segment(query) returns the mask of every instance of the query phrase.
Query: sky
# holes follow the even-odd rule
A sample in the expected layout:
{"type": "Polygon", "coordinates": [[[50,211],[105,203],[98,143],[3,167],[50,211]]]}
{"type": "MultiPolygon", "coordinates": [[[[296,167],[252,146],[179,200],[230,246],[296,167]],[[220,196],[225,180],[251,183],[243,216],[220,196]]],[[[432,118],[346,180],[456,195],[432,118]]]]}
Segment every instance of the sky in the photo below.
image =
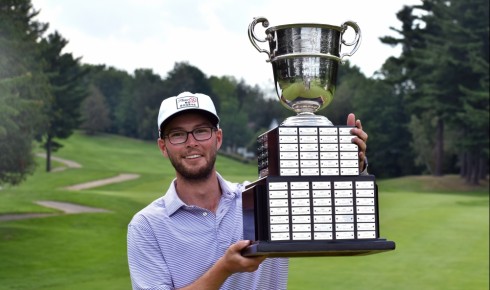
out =
{"type": "MultiPolygon", "coordinates": [[[[105,64],[132,74],[135,69],[151,69],[163,78],[172,70],[176,62],[186,62],[198,68],[208,76],[232,76],[249,84],[264,87],[273,87],[272,65],[266,61],[268,57],[265,53],[259,53],[253,46],[248,37],[248,27],[255,17],[264,17],[268,19],[271,27],[281,25],[297,23],[318,23],[339,26],[346,21],[354,21],[360,26],[362,41],[358,50],[349,60],[351,64],[358,66],[367,77],[371,77],[374,72],[379,69],[388,57],[400,55],[400,48],[382,44],[378,39],[383,36],[399,36],[389,28],[401,28],[401,23],[395,16],[405,5],[421,4],[421,0],[296,0],[151,0],[32,0],[33,7],[40,12],[36,20],[49,24],[48,34],[57,30],[69,42],[64,51],[80,58],[82,63],[95,64],[105,64]]],[[[260,23],[255,29],[257,36],[266,35],[260,23]]],[[[259,43],[260,47],[268,50],[268,43],[259,43]]]]}

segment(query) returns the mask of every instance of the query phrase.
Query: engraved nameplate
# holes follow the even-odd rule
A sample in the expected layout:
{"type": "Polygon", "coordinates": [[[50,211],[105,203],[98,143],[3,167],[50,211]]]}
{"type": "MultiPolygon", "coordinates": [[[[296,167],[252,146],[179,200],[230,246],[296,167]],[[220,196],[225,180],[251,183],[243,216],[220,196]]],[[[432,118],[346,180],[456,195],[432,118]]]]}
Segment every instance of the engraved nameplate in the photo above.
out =
{"type": "Polygon", "coordinates": [[[290,185],[292,190],[303,189],[309,189],[309,182],[290,182],[290,185]]]}
{"type": "Polygon", "coordinates": [[[332,231],[332,225],[330,224],[324,223],[326,224],[315,224],[314,227],[314,231],[320,232],[321,231],[325,232],[332,231]]]}
{"type": "Polygon", "coordinates": [[[331,191],[329,190],[313,190],[312,193],[313,193],[313,197],[317,198],[318,196],[318,198],[325,197],[331,197],[331,191]]]}
{"type": "Polygon", "coordinates": [[[271,233],[271,240],[273,241],[286,240],[290,240],[289,232],[284,232],[282,233],[271,233]]]}
{"type": "Polygon", "coordinates": [[[288,191],[284,190],[270,190],[269,193],[269,198],[281,198],[283,199],[288,197],[288,191]]]}
{"type": "Polygon", "coordinates": [[[316,181],[312,182],[312,188],[315,189],[330,189],[331,187],[331,183],[327,181],[316,181]]]}
{"type": "Polygon", "coordinates": [[[374,231],[358,231],[357,236],[358,239],[372,239],[376,238],[376,232],[374,231]]]}
{"type": "Polygon", "coordinates": [[[310,193],[309,190],[292,190],[291,193],[291,198],[302,198],[309,197],[310,193]]]}
{"type": "Polygon", "coordinates": [[[292,218],[292,222],[295,223],[310,223],[311,221],[311,219],[309,215],[305,215],[303,216],[293,216],[292,218]]]}
{"type": "Polygon", "coordinates": [[[279,138],[279,142],[282,143],[297,143],[298,141],[298,137],[296,136],[290,136],[286,135],[284,136],[280,136],[279,138]]]}
{"type": "Polygon", "coordinates": [[[269,185],[269,190],[284,190],[288,188],[288,183],[286,182],[270,182],[269,185]]]}
{"type": "Polygon", "coordinates": [[[299,130],[299,135],[316,135],[317,133],[317,128],[315,127],[300,127],[299,130]]]}
{"type": "Polygon", "coordinates": [[[271,216],[270,219],[270,223],[273,224],[284,224],[289,223],[289,216],[271,216]]]}
{"type": "Polygon", "coordinates": [[[320,127],[319,132],[320,135],[337,135],[338,130],[337,129],[336,127],[320,127]]]}
{"type": "Polygon", "coordinates": [[[314,215],[314,222],[317,223],[331,223],[332,221],[332,216],[330,215],[314,215]]]}

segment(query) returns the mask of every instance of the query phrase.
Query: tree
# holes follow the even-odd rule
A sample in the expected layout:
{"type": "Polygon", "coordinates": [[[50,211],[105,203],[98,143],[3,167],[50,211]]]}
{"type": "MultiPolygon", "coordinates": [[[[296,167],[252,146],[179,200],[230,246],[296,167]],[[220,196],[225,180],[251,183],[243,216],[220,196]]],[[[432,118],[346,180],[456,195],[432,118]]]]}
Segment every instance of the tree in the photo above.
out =
{"type": "Polygon", "coordinates": [[[367,155],[369,159],[369,171],[374,174],[380,177],[396,177],[408,174],[412,174],[417,171],[413,163],[413,155],[410,145],[410,135],[407,128],[408,118],[403,105],[403,97],[389,81],[381,79],[363,79],[356,77],[341,84],[342,86],[357,83],[356,90],[352,92],[352,102],[353,108],[352,112],[356,113],[356,117],[362,120],[362,124],[365,131],[370,135],[367,144],[367,155]]]}
{"type": "Polygon", "coordinates": [[[90,88],[90,95],[83,101],[81,106],[82,120],[83,120],[80,128],[85,130],[87,134],[92,135],[98,132],[104,132],[110,127],[111,123],[109,116],[109,110],[106,105],[105,98],[98,88],[92,85],[90,88]]]}
{"type": "Polygon", "coordinates": [[[231,153],[236,152],[237,147],[240,147],[248,141],[246,137],[251,130],[247,130],[247,115],[245,111],[240,110],[239,105],[239,100],[237,96],[237,81],[233,78],[225,77],[219,78],[215,77],[211,77],[210,81],[211,87],[213,91],[210,96],[216,99],[216,103],[220,105],[217,108],[220,118],[220,127],[224,131],[226,136],[223,139],[223,143],[222,147],[226,152],[231,153]]]}
{"type": "Polygon", "coordinates": [[[44,130],[45,120],[43,116],[43,110],[48,97],[47,88],[47,80],[42,71],[42,64],[39,60],[40,56],[39,45],[37,41],[47,29],[47,25],[33,20],[39,14],[33,8],[29,0],[0,1],[0,153],[0,184],[18,184],[33,170],[35,165],[32,146],[35,136],[44,130]]]}
{"type": "Polygon", "coordinates": [[[151,69],[140,69],[135,70],[134,77],[121,96],[121,101],[116,110],[116,120],[118,123],[119,132],[126,136],[144,139],[154,140],[158,137],[157,122],[157,115],[161,102],[168,94],[164,82],[159,75],[155,74],[151,69]]]}
{"type": "Polygon", "coordinates": [[[467,1],[454,1],[451,6],[451,14],[454,20],[448,23],[448,34],[454,35],[454,53],[463,55],[457,58],[458,62],[460,80],[457,87],[461,100],[461,106],[455,116],[455,124],[458,128],[460,133],[458,145],[460,149],[461,176],[470,184],[478,184],[480,179],[485,178],[488,173],[489,151],[489,58],[490,51],[489,44],[489,2],[485,0],[471,0],[467,1]]]}
{"type": "Polygon", "coordinates": [[[130,86],[134,80],[132,76],[127,72],[103,65],[92,65],[84,64],[83,67],[88,70],[86,77],[86,82],[96,87],[104,97],[106,102],[109,113],[109,119],[112,120],[110,128],[108,128],[107,132],[115,134],[122,132],[116,118],[116,113],[117,109],[121,104],[126,96],[130,96],[130,86]]]}
{"type": "MultiPolygon", "coordinates": [[[[381,40],[388,44],[402,44],[403,52],[399,58],[391,58],[388,62],[399,66],[399,72],[390,80],[395,81],[405,94],[407,112],[419,119],[435,120],[434,152],[435,158],[433,174],[437,176],[442,175],[444,170],[444,160],[450,159],[445,156],[445,132],[459,132],[460,148],[464,151],[470,148],[471,152],[480,152],[482,148],[488,148],[488,26],[488,1],[482,0],[463,1],[459,0],[446,1],[438,0],[426,0],[420,5],[406,7],[396,15],[403,22],[400,39],[386,37],[381,40]]],[[[488,154],[484,151],[482,158],[488,162],[488,154]]]]}
{"type": "Polygon", "coordinates": [[[220,77],[212,76],[209,80],[213,91],[213,95],[217,97],[220,108],[221,127],[227,135],[223,142],[223,148],[231,153],[236,153],[238,147],[244,147],[255,152],[256,146],[256,139],[259,134],[268,130],[272,120],[282,121],[284,114],[288,111],[279,104],[277,100],[265,99],[262,92],[258,86],[253,87],[246,84],[243,80],[239,81],[232,77],[226,76],[220,77]]]}
{"type": "MultiPolygon", "coordinates": [[[[358,67],[351,67],[348,62],[339,66],[336,88],[332,102],[324,110],[317,113],[324,115],[335,125],[345,125],[348,113],[354,112],[358,115],[362,113],[354,107],[354,99],[358,94],[365,95],[364,89],[367,81],[366,77],[361,73],[358,67]]],[[[369,118],[369,115],[365,116],[369,118]]]]}
{"type": "Polygon", "coordinates": [[[202,93],[210,96],[213,100],[217,108],[220,108],[219,100],[213,96],[211,87],[208,79],[204,73],[199,69],[197,67],[193,66],[186,62],[179,62],[174,64],[174,68],[170,71],[165,79],[165,86],[168,91],[168,97],[172,96],[176,96],[182,92],[187,91],[194,93],[202,93]]]}
{"type": "Polygon", "coordinates": [[[46,63],[44,70],[49,79],[51,98],[47,112],[49,120],[46,134],[43,138],[44,144],[47,154],[46,171],[51,171],[51,157],[52,151],[55,151],[62,146],[53,139],[58,138],[68,138],[80,124],[80,106],[82,101],[88,94],[83,78],[87,71],[79,64],[80,58],[76,59],[69,53],[61,53],[68,42],[58,33],[56,32],[41,40],[43,59],[46,63]]]}
{"type": "Polygon", "coordinates": [[[20,183],[28,174],[32,173],[35,165],[32,150],[32,145],[35,134],[36,125],[29,124],[27,117],[32,113],[32,122],[39,118],[35,115],[39,113],[39,104],[32,100],[26,100],[24,95],[21,96],[19,91],[31,82],[30,77],[27,75],[23,77],[17,77],[9,79],[0,79],[0,178],[0,185],[6,183],[14,185],[20,183]]]}

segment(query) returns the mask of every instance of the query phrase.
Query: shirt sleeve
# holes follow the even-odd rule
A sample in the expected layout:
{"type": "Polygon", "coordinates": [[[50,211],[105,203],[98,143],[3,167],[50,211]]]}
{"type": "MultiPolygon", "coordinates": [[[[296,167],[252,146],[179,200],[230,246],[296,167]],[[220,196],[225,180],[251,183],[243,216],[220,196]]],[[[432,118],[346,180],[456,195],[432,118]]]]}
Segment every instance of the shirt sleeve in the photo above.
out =
{"type": "Polygon", "coordinates": [[[174,289],[171,279],[170,273],[166,262],[161,252],[157,241],[153,232],[145,219],[140,217],[140,222],[133,221],[128,225],[127,242],[127,247],[128,261],[132,286],[133,290],[142,290],[146,289],[159,290],[170,290],[174,289]]]}

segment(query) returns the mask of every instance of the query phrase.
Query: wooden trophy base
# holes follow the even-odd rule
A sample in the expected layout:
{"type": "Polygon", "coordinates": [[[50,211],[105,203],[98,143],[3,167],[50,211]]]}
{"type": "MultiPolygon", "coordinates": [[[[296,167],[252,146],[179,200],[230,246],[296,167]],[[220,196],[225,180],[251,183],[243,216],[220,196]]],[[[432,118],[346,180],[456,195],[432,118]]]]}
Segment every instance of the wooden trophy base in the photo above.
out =
{"type": "Polygon", "coordinates": [[[300,257],[323,256],[348,256],[367,255],[379,253],[396,249],[395,248],[395,242],[383,239],[378,239],[370,241],[365,240],[361,241],[344,241],[340,242],[318,241],[310,241],[304,242],[300,241],[290,242],[269,242],[259,241],[254,243],[241,252],[245,256],[257,256],[266,255],[270,257],[300,257]]]}

